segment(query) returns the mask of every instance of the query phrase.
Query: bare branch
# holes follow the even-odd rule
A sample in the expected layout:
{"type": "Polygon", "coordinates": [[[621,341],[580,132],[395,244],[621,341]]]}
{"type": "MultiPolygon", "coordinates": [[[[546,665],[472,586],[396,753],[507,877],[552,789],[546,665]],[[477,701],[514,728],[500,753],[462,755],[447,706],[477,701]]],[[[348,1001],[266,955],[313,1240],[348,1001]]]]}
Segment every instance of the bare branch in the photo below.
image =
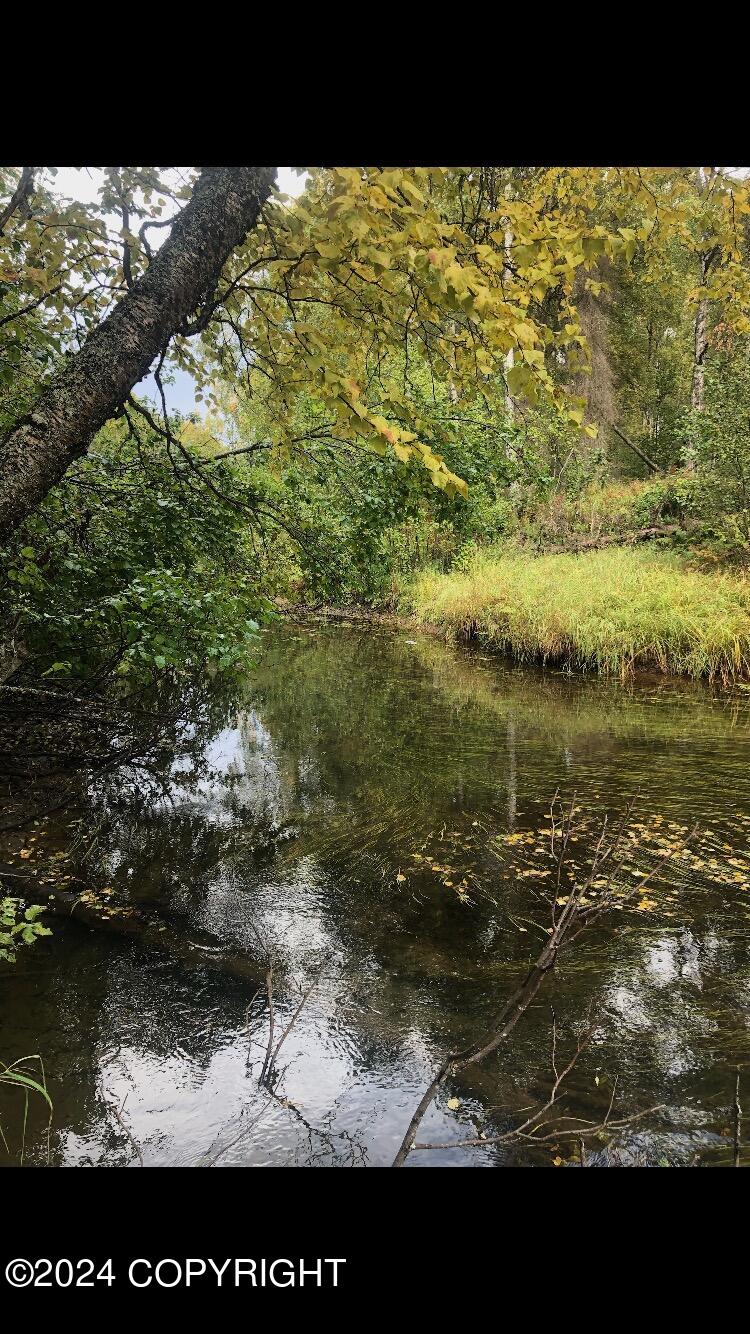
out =
{"type": "MultiPolygon", "coordinates": [[[[623,894],[615,894],[610,870],[608,885],[599,893],[593,885],[607,862],[611,867],[621,843],[632,807],[628,810],[613,841],[606,843],[607,824],[605,819],[586,879],[572,886],[568,895],[561,895],[562,872],[572,833],[576,794],[559,822],[555,818],[555,807],[560,804],[556,795],[551,808],[551,848],[557,859],[556,886],[551,907],[552,925],[547,929],[549,939],[524,979],[506,1002],[498,1017],[494,1034],[479,1047],[453,1053],[446,1058],[417,1106],[392,1166],[402,1167],[414,1145],[419,1125],[447,1078],[483,1061],[504,1043],[537,995],[547,975],[555,968],[560,952],[571,944],[585,928],[604,914],[633,900],[671,858],[677,850],[681,850],[693,835],[663,857],[649,873],[623,894]]],[[[538,1138],[534,1133],[518,1129],[511,1133],[515,1136],[538,1138]]],[[[548,1107],[554,1102],[561,1077],[557,1077],[548,1107]]]]}

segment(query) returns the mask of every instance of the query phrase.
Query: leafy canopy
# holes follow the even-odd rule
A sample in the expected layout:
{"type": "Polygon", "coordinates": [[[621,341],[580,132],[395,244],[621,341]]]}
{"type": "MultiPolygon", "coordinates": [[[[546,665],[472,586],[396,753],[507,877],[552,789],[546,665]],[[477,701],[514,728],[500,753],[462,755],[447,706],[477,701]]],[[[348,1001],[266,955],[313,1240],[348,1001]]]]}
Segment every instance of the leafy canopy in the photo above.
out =
{"type": "MultiPolygon", "coordinates": [[[[601,288],[596,266],[603,260],[631,262],[640,249],[671,238],[714,259],[689,299],[719,299],[733,307],[725,317],[745,333],[750,297],[740,242],[749,205],[747,184],[716,170],[432,168],[312,168],[304,195],[292,205],[276,192],[263,211],[260,223],[229,259],[217,292],[208,295],[194,322],[173,340],[173,361],[194,375],[210,399],[214,377],[243,378],[247,391],[264,404],[271,445],[282,450],[298,443],[290,426],[299,395],[311,396],[323,407],[333,437],[402,461],[417,460],[446,495],[466,494],[466,483],[445,462],[446,434],[420,412],[411,390],[412,372],[419,366],[463,400],[494,408],[508,393],[535,403],[550,402],[572,423],[583,426],[583,404],[570,399],[554,368],[586,363],[586,341],[576,307],[575,290],[601,288]]],[[[52,170],[39,172],[31,190],[6,220],[0,236],[0,394],[16,395],[20,365],[34,351],[40,381],[61,354],[73,352],[148,263],[168,206],[177,207],[190,194],[195,174],[143,168],[108,168],[97,205],[84,206],[53,195],[52,170]]],[[[0,192],[6,198],[19,186],[20,172],[3,171],[0,192]]]]}

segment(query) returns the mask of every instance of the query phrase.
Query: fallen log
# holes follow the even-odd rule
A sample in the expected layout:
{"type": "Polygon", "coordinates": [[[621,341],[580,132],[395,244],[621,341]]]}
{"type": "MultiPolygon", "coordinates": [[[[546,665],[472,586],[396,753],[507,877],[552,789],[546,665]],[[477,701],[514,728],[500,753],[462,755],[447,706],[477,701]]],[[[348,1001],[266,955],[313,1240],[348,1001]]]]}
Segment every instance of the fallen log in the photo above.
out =
{"type": "Polygon", "coordinates": [[[597,549],[612,545],[626,546],[662,537],[672,536],[685,529],[679,523],[668,525],[654,525],[627,533],[606,534],[595,537],[575,539],[563,544],[554,546],[543,545],[535,548],[536,554],[547,555],[577,554],[580,552],[597,549]]]}
{"type": "Polygon", "coordinates": [[[112,895],[83,887],[78,891],[46,883],[43,875],[21,872],[6,863],[0,863],[0,884],[2,892],[23,898],[25,902],[41,904],[52,914],[85,929],[101,931],[133,941],[147,949],[154,949],[188,966],[215,970],[256,987],[264,985],[268,961],[228,949],[207,932],[191,927],[187,936],[183,924],[170,923],[169,917],[154,911],[146,911],[112,895]]]}

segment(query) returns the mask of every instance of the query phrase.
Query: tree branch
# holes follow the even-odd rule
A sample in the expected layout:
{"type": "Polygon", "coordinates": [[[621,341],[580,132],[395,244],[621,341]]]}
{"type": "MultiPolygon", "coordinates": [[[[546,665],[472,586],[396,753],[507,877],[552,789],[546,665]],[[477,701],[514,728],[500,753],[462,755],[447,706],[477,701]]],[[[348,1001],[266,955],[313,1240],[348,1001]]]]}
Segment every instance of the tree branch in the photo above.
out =
{"type": "Polygon", "coordinates": [[[0,445],[0,542],[9,536],[39,504],[76,458],[85,453],[94,435],[114,413],[208,293],[214,291],[227,258],[256,224],[263,204],[273,187],[273,168],[207,168],[201,173],[189,203],[175,220],[169,237],[141,276],[42,393],[33,411],[12,428],[0,445]]]}
{"type": "Polygon", "coordinates": [[[0,213],[0,236],[2,236],[6,224],[17,209],[24,206],[29,198],[34,194],[34,174],[36,167],[24,167],[18,185],[6,207],[0,213]]]}

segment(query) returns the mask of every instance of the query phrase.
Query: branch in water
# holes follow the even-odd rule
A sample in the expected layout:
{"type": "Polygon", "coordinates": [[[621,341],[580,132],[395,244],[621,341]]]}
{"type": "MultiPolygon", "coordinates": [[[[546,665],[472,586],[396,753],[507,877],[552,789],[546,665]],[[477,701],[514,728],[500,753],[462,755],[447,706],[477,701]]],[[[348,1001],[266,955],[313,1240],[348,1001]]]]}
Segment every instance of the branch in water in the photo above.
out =
{"type": "MultiPolygon", "coordinates": [[[[627,811],[618,831],[612,841],[607,841],[608,826],[605,818],[588,875],[580,884],[574,884],[567,896],[561,895],[563,869],[573,829],[574,795],[566,812],[562,810],[556,794],[551,807],[552,847],[557,859],[556,883],[551,908],[552,924],[548,929],[549,939],[524,979],[502,1008],[494,1034],[479,1047],[453,1053],[446,1058],[417,1106],[392,1165],[401,1168],[415,1145],[416,1135],[421,1122],[447,1078],[479,1063],[499,1048],[512,1032],[538,993],[547,975],[555,968],[560,952],[574,942],[583,930],[606,913],[622,906],[640,894],[677,851],[681,850],[694,834],[694,829],[687,840],[662,858],[651,871],[623,895],[616,893],[610,869],[606,886],[597,891],[593,884],[607,864],[611,867],[621,846],[632,808],[627,811]]],[[[511,1132],[510,1138],[522,1139],[527,1133],[511,1132]]],[[[479,1144],[487,1144],[491,1140],[477,1140],[479,1144]]],[[[555,1096],[559,1085],[559,1077],[554,1088],[555,1096]]]]}

